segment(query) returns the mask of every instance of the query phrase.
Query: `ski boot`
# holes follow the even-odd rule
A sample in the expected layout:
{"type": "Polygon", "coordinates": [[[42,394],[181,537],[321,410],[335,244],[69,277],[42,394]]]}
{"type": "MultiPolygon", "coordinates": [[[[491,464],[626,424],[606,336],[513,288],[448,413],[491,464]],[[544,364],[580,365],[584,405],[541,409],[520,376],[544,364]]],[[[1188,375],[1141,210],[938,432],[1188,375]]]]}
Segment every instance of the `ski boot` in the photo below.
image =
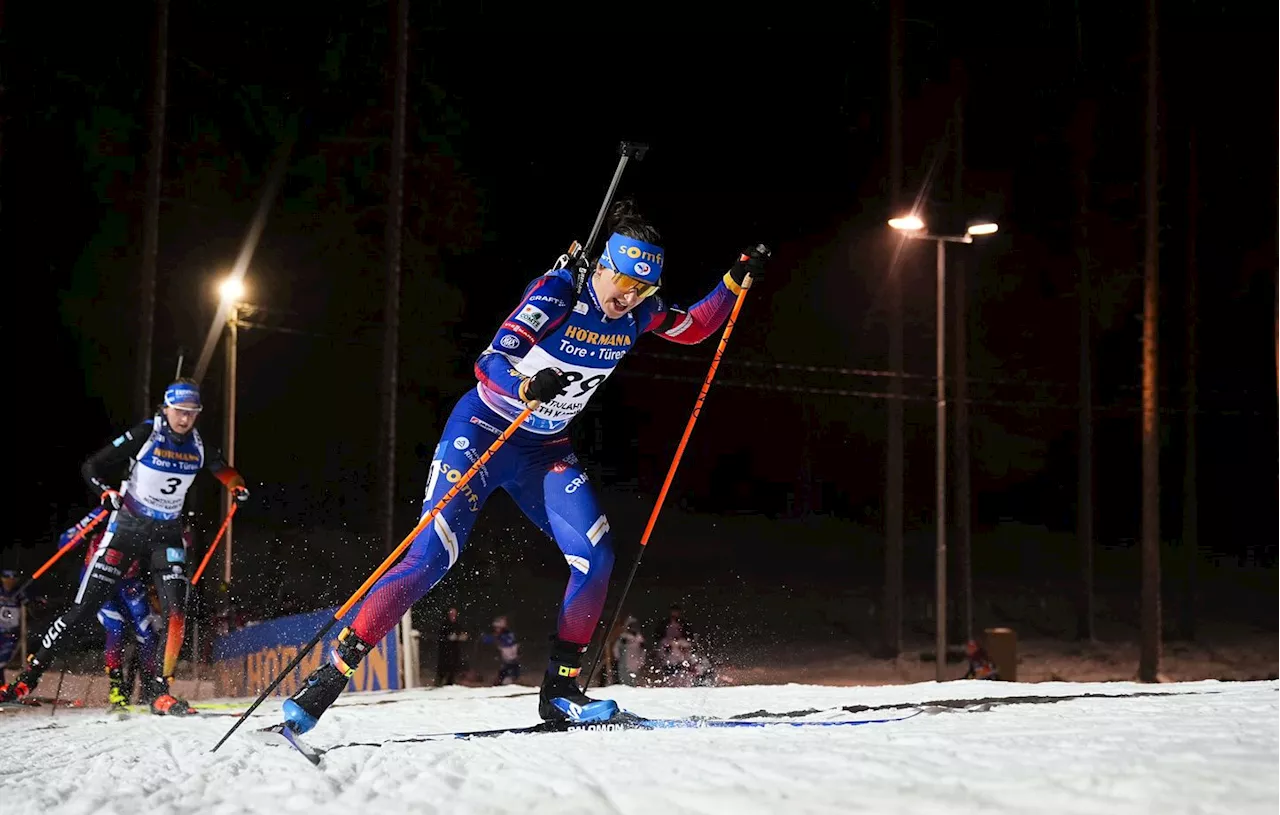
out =
{"type": "Polygon", "coordinates": [[[576,723],[608,721],[619,713],[619,708],[614,700],[594,700],[585,695],[577,681],[580,670],[581,656],[586,647],[554,638],[549,666],[542,683],[539,696],[539,715],[545,721],[568,721],[576,723]]]}
{"type": "Polygon", "coordinates": [[[170,692],[169,679],[165,677],[143,677],[143,702],[148,705],[152,714],[159,715],[186,715],[194,712],[188,702],[173,696],[170,692]]]}
{"type": "Polygon", "coordinates": [[[35,658],[34,654],[28,657],[27,664],[14,681],[0,685],[0,703],[10,703],[19,702],[32,691],[36,688],[45,668],[35,658]]]}
{"type": "Polygon", "coordinates": [[[320,666],[309,675],[300,689],[283,703],[284,725],[297,734],[304,734],[315,727],[320,717],[347,686],[357,667],[370,650],[370,646],[347,627],[338,636],[338,647],[331,654],[331,661],[320,666]]]}
{"type": "Polygon", "coordinates": [[[127,712],[130,704],[130,689],[126,688],[122,669],[117,667],[107,669],[110,684],[108,698],[108,708],[114,711],[127,712]]]}

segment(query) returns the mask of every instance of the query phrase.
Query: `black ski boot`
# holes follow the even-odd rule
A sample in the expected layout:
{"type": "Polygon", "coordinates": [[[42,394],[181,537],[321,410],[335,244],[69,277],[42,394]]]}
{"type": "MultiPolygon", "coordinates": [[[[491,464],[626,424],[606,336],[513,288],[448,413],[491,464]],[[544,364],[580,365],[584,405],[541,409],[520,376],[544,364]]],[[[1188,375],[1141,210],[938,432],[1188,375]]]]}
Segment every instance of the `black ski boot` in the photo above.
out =
{"type": "Polygon", "coordinates": [[[147,676],[142,679],[142,686],[143,702],[149,705],[151,712],[156,715],[186,715],[194,712],[189,703],[172,695],[168,678],[147,676]]]}
{"type": "Polygon", "coordinates": [[[585,695],[576,680],[580,673],[581,656],[586,646],[553,639],[552,651],[548,669],[542,682],[539,698],[539,715],[544,721],[603,722],[612,718],[620,712],[614,700],[594,700],[585,695]]]}
{"type": "Polygon", "coordinates": [[[282,708],[286,726],[295,733],[302,734],[314,728],[321,716],[347,686],[357,667],[370,650],[370,646],[346,627],[338,636],[339,646],[331,655],[331,661],[322,665],[309,675],[300,689],[284,702],[282,708]]]}
{"type": "Polygon", "coordinates": [[[14,681],[9,683],[0,684],[0,703],[12,703],[20,701],[36,688],[45,669],[35,658],[34,654],[27,657],[27,664],[14,681]]]}

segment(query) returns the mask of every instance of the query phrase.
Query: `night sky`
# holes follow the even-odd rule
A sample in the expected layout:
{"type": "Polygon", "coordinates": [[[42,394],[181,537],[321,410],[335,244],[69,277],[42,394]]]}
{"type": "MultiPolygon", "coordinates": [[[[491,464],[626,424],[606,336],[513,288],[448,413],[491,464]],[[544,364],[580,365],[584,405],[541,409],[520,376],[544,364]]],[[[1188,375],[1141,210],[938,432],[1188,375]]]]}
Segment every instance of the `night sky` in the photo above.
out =
{"type": "MultiPolygon", "coordinates": [[[[711,288],[742,246],[762,240],[776,249],[769,277],[751,292],[670,499],[687,510],[780,517],[834,516],[882,530],[888,343],[884,282],[901,239],[889,230],[888,11],[885,1],[789,17],[777,7],[706,24],[640,11],[558,20],[513,17],[492,4],[412,4],[397,493],[405,532],[411,528],[442,419],[472,379],[471,364],[527,283],[589,229],[614,167],[619,139],[647,141],[650,154],[628,168],[622,187],[665,234],[668,298],[687,305],[711,288]]],[[[214,316],[216,282],[232,265],[276,154],[295,135],[288,173],[245,278],[255,311],[241,335],[237,461],[254,493],[237,522],[244,543],[288,525],[370,536],[378,529],[376,452],[391,84],[388,4],[223,1],[172,4],[153,399],[186,349],[193,364],[214,316]]],[[[929,220],[954,226],[971,216],[998,220],[998,235],[950,251],[967,275],[975,535],[1005,521],[1072,533],[1076,517],[1078,166],[1088,170],[1088,246],[1094,269],[1098,542],[1123,548],[1139,537],[1144,6],[1051,2],[981,5],[907,2],[904,30],[904,188],[929,220]],[[962,92],[962,175],[945,138],[962,92]]],[[[133,386],[151,55],[152,4],[65,9],[26,3],[7,14],[2,163],[3,261],[9,283],[10,483],[6,562],[36,567],[60,531],[93,504],[77,473],[82,459],[136,421],[133,386]]],[[[1276,548],[1276,87],[1273,7],[1191,1],[1161,4],[1160,225],[1162,458],[1165,538],[1179,534],[1189,225],[1194,220],[1199,289],[1201,544],[1226,558],[1274,564],[1276,548]],[[1199,195],[1188,199],[1194,160],[1199,195]]],[[[577,447],[606,491],[656,494],[714,348],[644,340],[577,424],[577,447]]],[[[929,530],[933,504],[934,245],[908,241],[896,270],[905,285],[906,529],[929,530]]],[[[203,433],[221,440],[222,346],[206,376],[203,433]]],[[[218,514],[206,483],[196,500],[211,525],[218,514]]]]}

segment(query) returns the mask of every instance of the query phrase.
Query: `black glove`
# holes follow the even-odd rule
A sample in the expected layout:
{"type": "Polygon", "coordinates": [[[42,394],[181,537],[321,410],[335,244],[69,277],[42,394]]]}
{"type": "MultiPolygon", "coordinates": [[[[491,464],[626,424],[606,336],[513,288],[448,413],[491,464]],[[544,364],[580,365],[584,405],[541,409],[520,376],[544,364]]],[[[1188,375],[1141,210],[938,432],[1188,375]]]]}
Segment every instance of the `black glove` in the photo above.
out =
{"type": "Polygon", "coordinates": [[[522,401],[529,402],[546,402],[564,393],[571,381],[568,375],[559,369],[553,367],[542,369],[521,384],[519,394],[522,401]]]}
{"type": "Polygon", "coordinates": [[[764,277],[766,260],[771,256],[771,252],[764,244],[760,244],[742,251],[738,260],[731,268],[729,272],[735,283],[741,286],[745,278],[749,274],[754,282],[759,282],[764,277]]]}
{"type": "Polygon", "coordinates": [[[101,506],[109,512],[115,511],[120,509],[123,503],[122,495],[115,490],[107,489],[100,495],[101,506]]]}
{"type": "Polygon", "coordinates": [[[244,503],[249,499],[250,495],[249,490],[242,485],[231,489],[232,496],[237,503],[244,503]]]}

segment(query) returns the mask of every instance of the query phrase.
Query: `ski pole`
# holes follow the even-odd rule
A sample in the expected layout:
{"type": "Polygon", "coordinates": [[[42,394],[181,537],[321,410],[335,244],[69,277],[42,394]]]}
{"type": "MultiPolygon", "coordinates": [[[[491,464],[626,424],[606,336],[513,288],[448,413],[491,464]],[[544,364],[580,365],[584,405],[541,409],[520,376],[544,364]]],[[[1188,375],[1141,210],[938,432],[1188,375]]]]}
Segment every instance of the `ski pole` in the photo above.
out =
{"type": "MultiPolygon", "coordinates": [[[[608,636],[614,629],[620,616],[626,596],[637,572],[642,557],[694,426],[699,416],[751,283],[749,273],[744,278],[734,306],[727,321],[708,373],[697,398],[693,409],[641,538],[640,547],[617,604],[611,623],[605,630],[605,634],[583,685],[584,692],[599,664],[607,643],[608,636]]],[[[741,259],[745,261],[748,257],[744,254],[741,259]]],[[[761,246],[760,251],[767,251],[761,246]]]]}
{"type": "Polygon", "coordinates": [[[56,563],[64,554],[77,545],[92,528],[108,514],[105,509],[100,508],[92,520],[76,532],[70,540],[65,544],[47,561],[35,572],[22,588],[24,590],[56,563]]]}
{"type": "Polygon", "coordinates": [[[210,752],[215,752],[283,680],[286,676],[292,672],[335,624],[365,595],[410,545],[421,531],[426,528],[471,479],[517,430],[538,406],[538,402],[529,402],[527,406],[428,513],[424,515],[415,527],[366,580],[334,614],[266,688],[215,745],[210,752]]]}
{"type": "Polygon", "coordinates": [[[198,581],[237,509],[239,505],[237,501],[232,501],[231,506],[221,525],[215,538],[209,547],[196,572],[191,581],[193,587],[198,581]]]}

